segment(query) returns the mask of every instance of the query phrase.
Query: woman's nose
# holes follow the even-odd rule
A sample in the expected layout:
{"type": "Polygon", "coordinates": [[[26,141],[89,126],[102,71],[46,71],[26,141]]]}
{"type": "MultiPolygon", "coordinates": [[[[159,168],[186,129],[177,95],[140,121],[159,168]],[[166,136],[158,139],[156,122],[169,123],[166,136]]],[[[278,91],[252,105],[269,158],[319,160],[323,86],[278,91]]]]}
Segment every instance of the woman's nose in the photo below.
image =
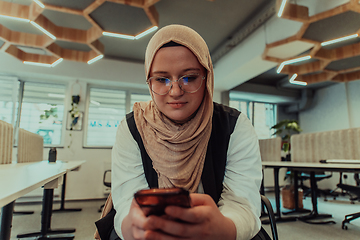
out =
{"type": "Polygon", "coordinates": [[[174,82],[173,81],[172,86],[169,93],[171,96],[179,96],[183,94],[184,92],[180,87],[179,83],[178,82],[174,82]]]}

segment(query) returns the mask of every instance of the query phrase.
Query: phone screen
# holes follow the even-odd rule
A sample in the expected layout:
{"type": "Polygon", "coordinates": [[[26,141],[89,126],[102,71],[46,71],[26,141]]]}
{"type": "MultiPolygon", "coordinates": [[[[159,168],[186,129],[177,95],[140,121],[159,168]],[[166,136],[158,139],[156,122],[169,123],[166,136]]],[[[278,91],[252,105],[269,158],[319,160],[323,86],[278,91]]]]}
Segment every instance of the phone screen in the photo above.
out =
{"type": "Polygon", "coordinates": [[[164,210],[166,206],[173,205],[188,208],[191,206],[189,193],[187,190],[180,188],[166,188],[162,189],[147,189],[138,191],[134,194],[134,198],[141,208],[148,208],[147,216],[152,214],[160,216],[164,214],[164,210]]]}

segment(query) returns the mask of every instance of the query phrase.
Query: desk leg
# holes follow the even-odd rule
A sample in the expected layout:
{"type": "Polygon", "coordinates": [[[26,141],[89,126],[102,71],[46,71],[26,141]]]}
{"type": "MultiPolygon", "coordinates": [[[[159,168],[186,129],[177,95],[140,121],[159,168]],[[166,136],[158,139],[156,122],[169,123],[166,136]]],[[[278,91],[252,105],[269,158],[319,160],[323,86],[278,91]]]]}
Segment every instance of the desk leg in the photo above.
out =
{"type": "Polygon", "coordinates": [[[329,220],[331,221],[310,221],[312,220],[328,218],[330,218],[333,216],[330,214],[320,214],[318,213],[317,202],[317,185],[315,177],[315,172],[311,172],[310,174],[311,194],[312,205],[313,209],[311,213],[308,215],[303,216],[298,219],[300,220],[307,223],[316,224],[323,224],[334,223],[335,225],[335,221],[329,220]]]}
{"type": "Polygon", "coordinates": [[[14,205],[15,201],[12,202],[2,207],[1,212],[1,221],[0,236],[0,240],[10,240],[11,233],[12,221],[14,205]]]}
{"type": "Polygon", "coordinates": [[[66,209],[65,206],[65,200],[66,184],[66,178],[67,174],[66,173],[63,177],[63,181],[61,195],[61,204],[59,209],[57,209],[53,210],[53,214],[55,212],[66,212],[79,211],[83,210],[80,208],[76,208],[66,209]]]}
{"type": "MultiPolygon", "coordinates": [[[[287,217],[285,218],[281,216],[280,196],[279,177],[279,169],[281,168],[275,167],[274,170],[274,182],[275,192],[276,210],[275,216],[276,220],[276,223],[280,222],[295,221],[296,221],[296,217],[287,217]]],[[[263,220],[262,222],[263,224],[267,224],[270,222],[267,220],[263,220]]]]}
{"type": "Polygon", "coordinates": [[[293,171],[294,175],[294,193],[295,209],[291,210],[287,212],[283,212],[284,215],[295,213],[307,213],[311,212],[311,211],[307,209],[299,208],[298,184],[298,171],[293,171]]]}
{"type": "Polygon", "coordinates": [[[38,237],[37,239],[41,240],[50,239],[67,239],[72,240],[74,237],[74,235],[65,235],[60,236],[55,234],[70,233],[76,232],[75,231],[75,229],[73,229],[51,230],[51,218],[52,212],[53,198],[53,194],[54,190],[52,189],[44,189],[43,201],[42,203],[41,224],[41,228],[40,232],[29,233],[25,234],[21,234],[17,235],[17,238],[21,238],[38,237]],[[54,234],[54,235],[55,236],[51,236],[51,234],[54,234]]]}

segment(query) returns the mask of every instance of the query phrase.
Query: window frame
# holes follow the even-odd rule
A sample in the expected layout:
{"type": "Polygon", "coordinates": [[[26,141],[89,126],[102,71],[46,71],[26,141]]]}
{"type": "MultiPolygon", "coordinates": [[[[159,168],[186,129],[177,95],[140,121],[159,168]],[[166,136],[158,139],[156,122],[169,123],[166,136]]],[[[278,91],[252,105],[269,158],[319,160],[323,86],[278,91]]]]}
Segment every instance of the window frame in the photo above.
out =
{"type": "MultiPolygon", "coordinates": [[[[150,93],[147,85],[144,85],[144,88],[129,88],[118,86],[110,86],[112,87],[96,84],[87,84],[86,91],[86,95],[85,112],[83,121],[83,131],[84,129],[83,138],[83,148],[86,149],[112,149],[113,146],[97,146],[89,145],[87,144],[88,126],[89,113],[90,99],[90,92],[91,88],[94,88],[108,90],[115,90],[124,91],[126,96],[125,99],[125,114],[128,114],[131,110],[131,95],[134,94],[146,94],[151,96],[151,93],[150,93]]],[[[120,122],[123,119],[119,119],[120,122]]]]}
{"type": "MultiPolygon", "coordinates": [[[[247,112],[246,114],[254,128],[256,127],[254,126],[255,120],[255,103],[266,104],[272,104],[273,106],[273,111],[275,112],[274,117],[275,118],[274,121],[276,124],[278,116],[278,107],[276,103],[260,101],[254,101],[236,97],[234,98],[229,98],[229,101],[233,101],[246,102],[247,108],[247,112]],[[251,102],[252,104],[252,113],[251,120],[249,114],[250,116],[249,106],[251,102]]],[[[273,138],[277,136],[271,135],[270,138],[273,138]]]]}
{"type": "MultiPolygon", "coordinates": [[[[19,108],[17,117],[16,128],[16,138],[17,140],[18,130],[20,127],[21,116],[22,112],[22,108],[24,93],[26,83],[44,84],[51,85],[63,85],[64,87],[64,97],[63,104],[64,106],[62,123],[60,143],[58,144],[44,144],[44,148],[50,148],[54,147],[59,148],[64,148],[65,144],[66,127],[67,113],[67,107],[69,103],[67,99],[68,99],[68,93],[70,88],[68,83],[67,82],[57,81],[52,81],[49,83],[48,81],[40,80],[32,80],[34,79],[28,80],[23,80],[19,79],[20,84],[19,91],[19,108]]],[[[17,147],[17,142],[16,145],[17,147]]]]}

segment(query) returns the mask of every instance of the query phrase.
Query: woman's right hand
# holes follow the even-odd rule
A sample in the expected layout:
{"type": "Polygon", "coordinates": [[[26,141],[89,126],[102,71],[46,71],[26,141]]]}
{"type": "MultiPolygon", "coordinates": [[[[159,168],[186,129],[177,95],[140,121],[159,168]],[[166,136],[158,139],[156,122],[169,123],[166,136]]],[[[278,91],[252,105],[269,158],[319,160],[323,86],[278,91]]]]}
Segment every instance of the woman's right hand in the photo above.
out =
{"type": "Polygon", "coordinates": [[[146,212],[149,210],[145,208],[144,209],[140,208],[140,207],[135,200],[133,198],[128,215],[123,220],[121,229],[122,229],[123,236],[125,240],[133,240],[133,239],[137,240],[148,239],[149,233],[151,236],[151,232],[156,231],[156,230],[151,223],[152,222],[156,221],[156,220],[152,218],[160,218],[160,217],[153,215],[147,216],[146,212]]]}
{"type": "Polygon", "coordinates": [[[144,238],[145,234],[145,230],[144,227],[146,224],[147,218],[145,214],[138,204],[136,203],[135,199],[133,199],[130,208],[130,210],[128,214],[124,219],[122,223],[121,229],[125,240],[132,239],[146,239],[144,238]]]}

